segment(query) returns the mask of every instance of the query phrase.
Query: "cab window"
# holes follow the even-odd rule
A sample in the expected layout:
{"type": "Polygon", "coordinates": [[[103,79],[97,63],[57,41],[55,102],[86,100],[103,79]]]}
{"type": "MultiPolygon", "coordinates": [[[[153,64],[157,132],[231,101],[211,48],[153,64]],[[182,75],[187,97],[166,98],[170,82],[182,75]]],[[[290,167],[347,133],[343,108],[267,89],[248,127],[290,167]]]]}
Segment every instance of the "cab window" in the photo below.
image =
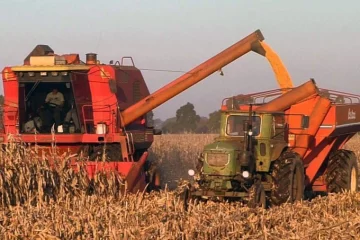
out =
{"type": "MultiPolygon", "coordinates": [[[[231,115],[227,117],[226,133],[227,135],[232,136],[244,136],[244,130],[245,132],[244,126],[244,122],[248,122],[249,118],[248,116],[236,115],[231,115]]],[[[260,133],[261,118],[257,116],[254,116],[252,120],[253,122],[253,128],[252,126],[253,132],[253,136],[258,136],[260,133]]]]}

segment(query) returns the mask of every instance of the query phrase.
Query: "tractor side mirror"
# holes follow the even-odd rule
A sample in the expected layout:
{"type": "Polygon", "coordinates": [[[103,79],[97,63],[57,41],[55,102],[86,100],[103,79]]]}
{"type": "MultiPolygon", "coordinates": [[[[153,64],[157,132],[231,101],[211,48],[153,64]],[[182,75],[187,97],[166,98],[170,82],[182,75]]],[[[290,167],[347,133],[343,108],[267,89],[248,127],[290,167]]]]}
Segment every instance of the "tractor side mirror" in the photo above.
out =
{"type": "Polygon", "coordinates": [[[309,116],[303,116],[302,119],[301,126],[304,130],[305,129],[309,128],[309,116]]]}

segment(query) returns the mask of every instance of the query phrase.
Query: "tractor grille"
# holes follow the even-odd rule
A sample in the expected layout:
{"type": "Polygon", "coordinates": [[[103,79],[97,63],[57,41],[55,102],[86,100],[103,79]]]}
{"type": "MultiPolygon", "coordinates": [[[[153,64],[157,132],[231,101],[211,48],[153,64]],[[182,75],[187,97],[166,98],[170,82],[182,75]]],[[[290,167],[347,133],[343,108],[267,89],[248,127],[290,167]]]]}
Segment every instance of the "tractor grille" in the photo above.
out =
{"type": "Polygon", "coordinates": [[[222,167],[227,165],[229,160],[229,154],[225,153],[207,153],[207,155],[206,160],[209,165],[215,167],[222,167]]]}

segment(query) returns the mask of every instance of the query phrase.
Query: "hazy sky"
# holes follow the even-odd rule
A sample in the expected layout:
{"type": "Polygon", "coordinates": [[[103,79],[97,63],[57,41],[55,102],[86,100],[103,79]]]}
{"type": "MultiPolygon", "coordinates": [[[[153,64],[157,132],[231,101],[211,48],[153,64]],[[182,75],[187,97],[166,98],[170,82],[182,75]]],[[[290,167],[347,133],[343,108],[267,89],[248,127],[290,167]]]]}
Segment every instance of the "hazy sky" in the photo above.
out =
{"type": "MultiPolygon", "coordinates": [[[[48,44],[58,53],[79,53],[84,60],[86,52],[96,52],[100,61],[119,60],[123,56],[131,55],[139,68],[163,69],[187,71],[191,69],[259,28],[265,36],[265,40],[280,56],[287,67],[296,86],[314,77],[319,87],[360,93],[360,13],[360,1],[351,0],[343,1],[330,0],[304,1],[275,0],[262,1],[222,0],[217,1],[193,0],[172,1],[168,0],[141,1],[49,0],[15,0],[7,1],[1,0],[0,28],[2,32],[0,42],[0,66],[21,64],[26,55],[38,44],[48,44]]],[[[209,112],[219,109],[222,98],[237,94],[272,89],[278,87],[270,67],[265,59],[254,53],[249,53],[223,69],[225,76],[216,73],[155,109],[155,116],[163,119],[174,116],[177,109],[188,101],[193,103],[199,115],[207,116],[209,112]]],[[[181,73],[171,73],[142,71],[151,93],[181,75],[181,73]]]]}

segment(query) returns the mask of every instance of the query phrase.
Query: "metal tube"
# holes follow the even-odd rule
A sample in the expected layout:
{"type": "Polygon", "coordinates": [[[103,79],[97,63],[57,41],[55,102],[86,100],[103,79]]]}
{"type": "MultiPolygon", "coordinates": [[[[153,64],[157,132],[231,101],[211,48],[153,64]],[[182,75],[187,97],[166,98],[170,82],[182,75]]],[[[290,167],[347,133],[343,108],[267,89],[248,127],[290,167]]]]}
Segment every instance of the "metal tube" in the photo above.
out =
{"type": "MultiPolygon", "coordinates": [[[[316,135],[329,110],[331,108],[331,104],[330,100],[324,97],[319,97],[319,99],[315,105],[311,113],[309,121],[309,128],[302,131],[298,134],[295,145],[296,145],[294,149],[293,150],[299,154],[302,158],[305,157],[306,152],[309,150],[309,146],[310,142],[316,135]]],[[[310,105],[309,108],[311,107],[310,105]]],[[[291,121],[290,124],[291,126],[291,121]]]]}
{"type": "Polygon", "coordinates": [[[256,111],[260,112],[263,111],[263,112],[270,111],[268,112],[282,111],[286,110],[294,104],[311,96],[317,93],[318,91],[315,81],[312,79],[307,82],[287,92],[282,95],[263,105],[257,108],[256,111]]]}
{"type": "Polygon", "coordinates": [[[184,74],[172,82],[135,104],[126,109],[122,113],[122,127],[127,125],[139,117],[143,115],[172,98],[198,82],[204,79],[228,64],[249,52],[253,50],[253,45],[258,42],[264,40],[264,38],[260,30],[258,30],[243,39],[196,67],[189,72],[184,74]]]}

